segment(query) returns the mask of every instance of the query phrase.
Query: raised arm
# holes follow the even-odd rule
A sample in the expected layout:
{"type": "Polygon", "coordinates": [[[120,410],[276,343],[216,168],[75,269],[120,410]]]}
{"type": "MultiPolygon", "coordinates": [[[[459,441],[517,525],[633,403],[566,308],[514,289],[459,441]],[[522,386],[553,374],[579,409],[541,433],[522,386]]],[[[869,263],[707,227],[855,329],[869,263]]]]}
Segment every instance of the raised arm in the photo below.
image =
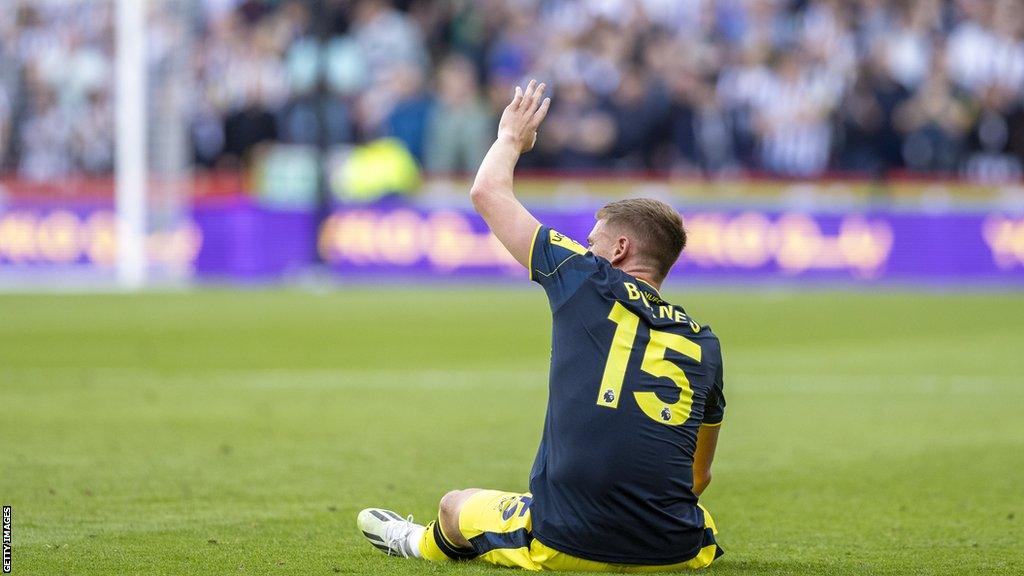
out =
{"type": "Polygon", "coordinates": [[[499,124],[498,135],[479,167],[470,195],[476,211],[484,218],[492,232],[517,261],[525,267],[529,265],[529,252],[539,223],[516,198],[513,191],[513,171],[520,155],[532,149],[536,140],[537,130],[547,113],[551,98],[543,98],[545,85],[532,79],[525,91],[517,87],[512,101],[504,110],[499,124]]]}

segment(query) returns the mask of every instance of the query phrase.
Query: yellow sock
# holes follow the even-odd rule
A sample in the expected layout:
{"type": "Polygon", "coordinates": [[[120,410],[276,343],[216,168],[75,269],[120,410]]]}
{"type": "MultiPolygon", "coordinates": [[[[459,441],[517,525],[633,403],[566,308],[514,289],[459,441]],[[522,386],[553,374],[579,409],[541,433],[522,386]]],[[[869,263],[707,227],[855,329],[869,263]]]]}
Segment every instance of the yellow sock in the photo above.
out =
{"type": "Polygon", "coordinates": [[[420,544],[420,553],[422,558],[434,562],[440,562],[456,560],[467,560],[477,557],[475,551],[457,547],[446,537],[441,529],[439,521],[435,520],[429,523],[425,528],[420,544]]]}

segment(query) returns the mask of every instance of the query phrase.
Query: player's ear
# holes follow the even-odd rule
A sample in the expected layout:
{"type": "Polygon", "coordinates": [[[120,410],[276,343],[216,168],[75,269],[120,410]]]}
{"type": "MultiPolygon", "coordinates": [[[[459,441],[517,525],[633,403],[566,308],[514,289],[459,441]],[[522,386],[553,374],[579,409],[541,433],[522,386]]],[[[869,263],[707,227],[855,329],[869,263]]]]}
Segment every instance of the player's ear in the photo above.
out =
{"type": "Polygon", "coordinates": [[[624,236],[619,236],[616,240],[610,261],[613,265],[618,263],[624,259],[629,252],[630,242],[628,238],[624,236]]]}

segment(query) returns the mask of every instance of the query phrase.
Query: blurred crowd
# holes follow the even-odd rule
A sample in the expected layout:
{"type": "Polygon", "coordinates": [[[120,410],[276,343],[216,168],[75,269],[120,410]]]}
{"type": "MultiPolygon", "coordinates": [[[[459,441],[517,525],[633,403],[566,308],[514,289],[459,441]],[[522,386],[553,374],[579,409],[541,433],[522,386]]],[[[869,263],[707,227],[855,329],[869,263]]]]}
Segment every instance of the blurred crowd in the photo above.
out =
{"type": "Polygon", "coordinates": [[[111,32],[113,10],[110,2],[87,4],[70,2],[62,5],[40,3],[38,7],[23,5],[0,10],[0,165],[6,171],[15,171],[26,178],[43,179],[71,172],[108,172],[112,167],[114,128],[112,71],[113,39],[111,32]]]}
{"type": "MultiPolygon", "coordinates": [[[[534,76],[550,85],[554,102],[534,153],[523,160],[535,169],[716,174],[751,173],[802,177],[851,173],[882,176],[898,171],[953,174],[989,181],[1021,179],[1024,156],[1024,3],[1019,0],[367,0],[196,0],[194,13],[181,32],[190,47],[189,97],[181,104],[196,167],[236,167],[264,142],[312,145],[325,150],[390,137],[399,139],[427,172],[473,172],[493,137],[497,118],[516,84],[534,76]]],[[[112,168],[113,3],[99,2],[36,2],[0,12],[0,157],[4,168],[32,178],[71,171],[104,172],[112,168]]],[[[156,34],[171,51],[176,42],[156,34]]]]}

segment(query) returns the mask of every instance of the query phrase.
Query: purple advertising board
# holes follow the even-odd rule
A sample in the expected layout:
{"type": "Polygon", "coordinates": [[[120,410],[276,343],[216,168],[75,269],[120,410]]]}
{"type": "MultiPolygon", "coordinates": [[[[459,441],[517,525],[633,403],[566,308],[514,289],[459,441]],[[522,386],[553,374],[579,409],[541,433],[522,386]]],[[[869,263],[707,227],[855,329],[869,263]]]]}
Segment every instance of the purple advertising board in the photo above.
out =
{"type": "MultiPolygon", "coordinates": [[[[1024,287],[1024,215],[982,211],[932,213],[880,210],[831,214],[778,210],[681,208],[689,234],[689,245],[669,281],[698,280],[713,282],[808,281],[867,283],[892,281],[925,284],[999,283],[1024,287]]],[[[247,281],[281,279],[322,262],[340,279],[456,278],[523,279],[523,272],[469,207],[433,208],[398,202],[369,206],[336,207],[322,219],[312,212],[273,210],[241,200],[215,205],[203,205],[148,236],[146,248],[151,265],[176,270],[191,278],[247,281]]],[[[83,270],[109,275],[116,263],[116,217],[109,205],[55,205],[19,203],[0,206],[0,281],[6,275],[83,270]]],[[[593,208],[533,210],[542,222],[578,240],[585,239],[593,223],[593,208]]]]}
{"type": "MultiPolygon", "coordinates": [[[[933,214],[878,211],[842,214],[815,214],[782,211],[693,209],[681,209],[690,240],[669,282],[690,279],[724,281],[806,280],[864,282],[887,281],[930,283],[1003,282],[1024,285],[1024,217],[992,213],[955,213],[933,214]]],[[[319,230],[319,256],[341,276],[389,275],[522,277],[522,270],[487,230],[481,218],[466,210],[427,210],[404,206],[339,208],[328,217],[319,230]]],[[[594,224],[594,209],[570,211],[533,211],[540,221],[582,242],[594,224]]]]}
{"type": "MultiPolygon", "coordinates": [[[[309,212],[265,209],[246,199],[196,207],[179,217],[163,220],[147,234],[145,251],[149,266],[161,276],[234,281],[271,280],[308,269],[316,259],[317,216],[309,212]]],[[[19,203],[0,206],[0,281],[7,275],[25,279],[36,273],[50,281],[59,272],[74,273],[76,278],[89,273],[99,277],[112,276],[117,260],[117,234],[116,215],[109,203],[19,203]]]]}

